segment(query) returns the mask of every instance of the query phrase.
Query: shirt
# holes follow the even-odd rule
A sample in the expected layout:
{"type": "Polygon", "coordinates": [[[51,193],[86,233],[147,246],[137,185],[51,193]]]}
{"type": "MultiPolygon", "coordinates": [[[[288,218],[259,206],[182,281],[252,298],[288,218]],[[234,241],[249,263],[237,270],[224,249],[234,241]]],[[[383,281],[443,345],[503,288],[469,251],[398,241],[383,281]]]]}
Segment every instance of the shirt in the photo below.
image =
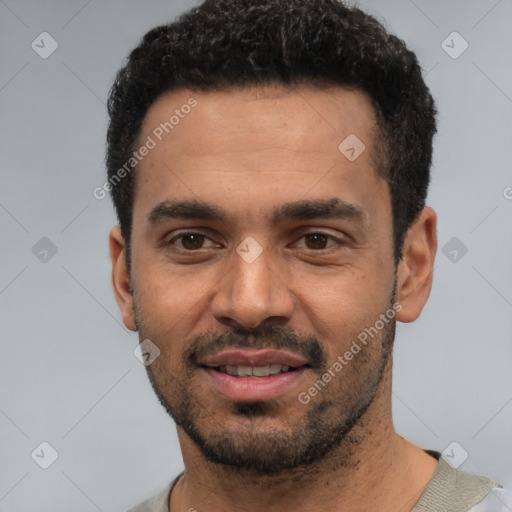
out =
{"type": "MultiPolygon", "coordinates": [[[[424,450],[429,454],[435,457],[439,462],[438,466],[424,491],[410,512],[512,512],[512,492],[503,488],[502,486],[487,478],[475,475],[453,468],[438,452],[430,450],[424,450]]],[[[170,512],[168,507],[170,495],[175,484],[184,473],[183,471],[159,493],[127,511],[128,512],[170,512]]]]}

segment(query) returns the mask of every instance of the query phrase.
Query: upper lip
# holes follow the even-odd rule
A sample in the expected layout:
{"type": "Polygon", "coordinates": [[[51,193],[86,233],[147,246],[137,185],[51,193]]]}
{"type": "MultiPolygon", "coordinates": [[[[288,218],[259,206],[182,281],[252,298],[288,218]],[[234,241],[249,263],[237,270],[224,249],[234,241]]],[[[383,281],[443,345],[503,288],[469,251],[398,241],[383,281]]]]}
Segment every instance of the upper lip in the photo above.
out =
{"type": "Polygon", "coordinates": [[[299,367],[307,364],[307,360],[296,354],[285,350],[265,349],[230,348],[215,354],[207,356],[199,360],[199,364],[203,366],[216,367],[227,365],[232,366],[251,366],[253,367],[264,366],[268,364],[279,364],[283,366],[299,367]]]}

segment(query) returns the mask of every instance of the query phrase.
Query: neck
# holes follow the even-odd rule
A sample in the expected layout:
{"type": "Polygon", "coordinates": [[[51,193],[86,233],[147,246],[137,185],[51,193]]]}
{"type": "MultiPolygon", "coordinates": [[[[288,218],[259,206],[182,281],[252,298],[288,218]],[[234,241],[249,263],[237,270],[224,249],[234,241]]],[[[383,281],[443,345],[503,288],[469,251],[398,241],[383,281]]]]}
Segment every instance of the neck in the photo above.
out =
{"type": "Polygon", "coordinates": [[[170,500],[170,512],[182,512],[194,510],[198,512],[217,512],[242,509],[247,512],[281,512],[289,510],[303,509],[311,512],[340,511],[362,512],[372,508],[384,512],[400,511],[409,512],[424,490],[437,467],[438,462],[418,447],[405,440],[394,431],[391,414],[391,365],[389,365],[373,403],[340,445],[321,461],[313,465],[294,469],[278,475],[255,475],[241,472],[235,468],[216,465],[206,460],[188,436],[178,427],[178,431],[185,467],[185,474],[176,485],[170,500]]]}

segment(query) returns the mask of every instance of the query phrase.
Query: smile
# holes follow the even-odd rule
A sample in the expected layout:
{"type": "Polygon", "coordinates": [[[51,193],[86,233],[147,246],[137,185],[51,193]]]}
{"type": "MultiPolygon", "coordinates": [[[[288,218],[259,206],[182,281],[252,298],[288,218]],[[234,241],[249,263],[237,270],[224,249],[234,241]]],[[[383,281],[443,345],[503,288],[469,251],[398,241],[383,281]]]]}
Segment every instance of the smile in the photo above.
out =
{"type": "Polygon", "coordinates": [[[267,365],[255,367],[242,365],[234,366],[236,365],[225,365],[213,368],[218,371],[236,377],[256,377],[260,378],[296,370],[296,368],[285,365],[275,364],[267,364],[267,365]]]}
{"type": "Polygon", "coordinates": [[[268,365],[263,367],[233,366],[227,366],[215,368],[201,366],[200,371],[204,373],[211,387],[228,400],[246,402],[277,399],[298,386],[298,382],[308,370],[306,366],[294,368],[278,365],[268,365]],[[236,370],[236,375],[227,374],[228,367],[233,374],[236,370]],[[270,366],[277,373],[270,373],[270,366]],[[268,375],[258,375],[258,373],[265,373],[269,371],[268,375]]]}

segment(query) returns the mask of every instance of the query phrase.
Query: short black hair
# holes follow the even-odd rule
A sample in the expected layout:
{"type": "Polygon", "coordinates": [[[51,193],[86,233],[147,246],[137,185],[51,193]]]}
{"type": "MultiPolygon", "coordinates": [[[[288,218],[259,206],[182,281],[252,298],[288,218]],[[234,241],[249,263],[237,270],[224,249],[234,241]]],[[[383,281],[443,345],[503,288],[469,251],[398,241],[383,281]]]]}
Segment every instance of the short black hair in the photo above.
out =
{"type": "Polygon", "coordinates": [[[386,179],[390,190],[393,219],[393,236],[395,265],[402,257],[402,248],[407,230],[424,207],[429,184],[433,136],[436,131],[436,108],[415,55],[402,40],[389,33],[379,21],[355,7],[350,7],[337,0],[206,0],[171,22],[154,28],[146,34],[119,71],[109,94],[108,109],[110,120],[108,129],[106,163],[110,190],[123,236],[127,245],[127,263],[130,268],[130,243],[135,176],[133,172],[123,173],[123,180],[116,174],[131,158],[147,111],[157,98],[165,92],[185,88],[202,91],[226,91],[231,87],[276,84],[295,86],[306,84],[321,86],[327,84],[361,89],[368,94],[375,109],[379,134],[377,146],[381,149],[377,172],[386,179]]]}

